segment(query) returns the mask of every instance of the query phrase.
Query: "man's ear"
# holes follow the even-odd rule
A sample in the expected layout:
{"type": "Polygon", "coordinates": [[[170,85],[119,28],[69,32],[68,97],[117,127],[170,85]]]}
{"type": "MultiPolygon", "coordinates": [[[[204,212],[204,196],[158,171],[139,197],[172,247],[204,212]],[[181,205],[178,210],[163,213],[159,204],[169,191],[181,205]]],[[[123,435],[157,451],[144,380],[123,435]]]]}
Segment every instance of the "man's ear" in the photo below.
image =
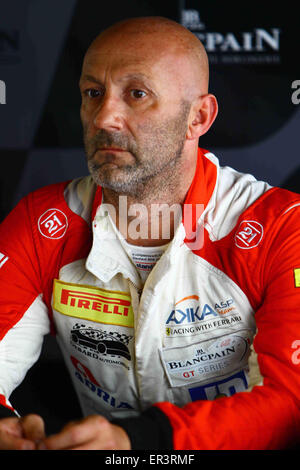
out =
{"type": "Polygon", "coordinates": [[[217,115],[218,111],[218,105],[217,100],[215,96],[211,94],[207,94],[199,97],[197,101],[192,106],[188,126],[187,135],[187,139],[190,140],[199,139],[200,136],[205,134],[209,129],[213,123],[217,115]]]}

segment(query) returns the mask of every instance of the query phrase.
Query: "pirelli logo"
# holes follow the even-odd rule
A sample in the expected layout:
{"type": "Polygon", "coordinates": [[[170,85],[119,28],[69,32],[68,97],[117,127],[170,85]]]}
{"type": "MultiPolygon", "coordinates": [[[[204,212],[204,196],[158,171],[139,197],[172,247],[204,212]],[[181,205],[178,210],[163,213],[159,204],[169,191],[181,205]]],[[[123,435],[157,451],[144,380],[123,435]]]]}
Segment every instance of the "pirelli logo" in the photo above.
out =
{"type": "Polygon", "coordinates": [[[53,306],[55,310],[64,315],[70,316],[102,323],[130,327],[134,327],[134,317],[131,302],[131,298],[129,293],[124,292],[104,290],[97,287],[80,285],[67,283],[59,280],[54,280],[53,302],[53,306]]]}

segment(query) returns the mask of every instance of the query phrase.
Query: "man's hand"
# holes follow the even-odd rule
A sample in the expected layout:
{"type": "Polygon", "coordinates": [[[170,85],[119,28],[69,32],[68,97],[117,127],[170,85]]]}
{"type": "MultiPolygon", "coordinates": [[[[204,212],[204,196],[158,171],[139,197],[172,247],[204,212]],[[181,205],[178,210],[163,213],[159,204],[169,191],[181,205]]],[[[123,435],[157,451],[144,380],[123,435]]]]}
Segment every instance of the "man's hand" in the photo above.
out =
{"type": "Polygon", "coordinates": [[[97,415],[93,415],[75,422],[68,423],[60,432],[45,439],[39,444],[38,449],[59,450],[117,450],[130,450],[131,448],[130,441],[126,432],[119,426],[111,424],[108,420],[101,416],[97,415]]]}
{"type": "Polygon", "coordinates": [[[37,444],[43,439],[45,438],[44,425],[44,421],[39,415],[30,414],[21,418],[15,417],[0,419],[0,450],[33,450],[37,448],[37,444]]]}

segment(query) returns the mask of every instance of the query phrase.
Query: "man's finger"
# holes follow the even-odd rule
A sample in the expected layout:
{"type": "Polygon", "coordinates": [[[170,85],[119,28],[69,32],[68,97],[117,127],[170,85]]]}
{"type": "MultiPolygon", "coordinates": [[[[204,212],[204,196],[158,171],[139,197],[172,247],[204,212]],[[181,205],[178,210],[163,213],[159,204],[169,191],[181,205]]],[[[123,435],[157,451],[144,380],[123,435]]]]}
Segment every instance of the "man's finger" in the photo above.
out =
{"type": "Polygon", "coordinates": [[[68,450],[130,450],[131,446],[129,438],[126,432],[119,426],[110,424],[109,427],[108,432],[102,432],[97,435],[92,437],[92,439],[80,445],[71,448],[68,450]]]}
{"type": "Polygon", "coordinates": [[[107,426],[108,421],[100,416],[91,416],[75,423],[69,424],[58,433],[43,440],[38,449],[41,449],[45,448],[51,450],[76,449],[75,448],[87,445],[89,442],[94,440],[97,435],[102,432],[105,434],[105,429],[107,426]]]}
{"type": "Polygon", "coordinates": [[[0,449],[3,450],[34,450],[35,446],[34,442],[31,441],[20,437],[18,437],[13,433],[7,432],[7,430],[0,429],[0,449]]]}
{"type": "Polygon", "coordinates": [[[24,437],[31,440],[35,442],[38,442],[45,438],[45,427],[43,419],[38,415],[34,414],[30,414],[25,416],[20,419],[20,423],[22,427],[24,437]]]}

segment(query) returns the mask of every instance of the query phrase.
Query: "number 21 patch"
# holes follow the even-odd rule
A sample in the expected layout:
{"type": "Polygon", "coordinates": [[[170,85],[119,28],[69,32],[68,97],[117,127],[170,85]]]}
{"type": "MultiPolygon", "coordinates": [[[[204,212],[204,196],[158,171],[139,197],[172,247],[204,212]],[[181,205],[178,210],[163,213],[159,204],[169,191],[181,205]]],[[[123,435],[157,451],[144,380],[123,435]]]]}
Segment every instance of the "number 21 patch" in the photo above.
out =
{"type": "Polygon", "coordinates": [[[261,241],[263,237],[263,226],[256,221],[249,220],[245,220],[240,223],[238,230],[235,235],[235,244],[238,248],[245,249],[251,249],[256,247],[261,241]]]}
{"type": "Polygon", "coordinates": [[[45,212],[38,220],[38,228],[41,234],[45,237],[51,239],[58,239],[63,237],[66,232],[68,225],[68,221],[66,215],[60,210],[56,208],[51,208],[45,212]]]}

